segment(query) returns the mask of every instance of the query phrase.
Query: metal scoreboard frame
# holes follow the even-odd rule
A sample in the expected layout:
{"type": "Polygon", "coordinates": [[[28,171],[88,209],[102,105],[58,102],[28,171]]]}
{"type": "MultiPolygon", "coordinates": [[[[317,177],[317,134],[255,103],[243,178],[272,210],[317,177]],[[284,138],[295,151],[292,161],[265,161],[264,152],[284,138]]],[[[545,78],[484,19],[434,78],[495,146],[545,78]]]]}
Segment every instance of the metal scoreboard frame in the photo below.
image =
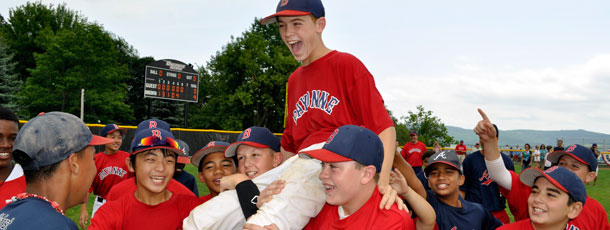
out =
{"type": "Polygon", "coordinates": [[[145,98],[152,98],[163,99],[187,102],[198,103],[199,73],[194,70],[192,66],[176,60],[170,59],[163,59],[148,64],[145,69],[144,89],[143,93],[145,98]]]}

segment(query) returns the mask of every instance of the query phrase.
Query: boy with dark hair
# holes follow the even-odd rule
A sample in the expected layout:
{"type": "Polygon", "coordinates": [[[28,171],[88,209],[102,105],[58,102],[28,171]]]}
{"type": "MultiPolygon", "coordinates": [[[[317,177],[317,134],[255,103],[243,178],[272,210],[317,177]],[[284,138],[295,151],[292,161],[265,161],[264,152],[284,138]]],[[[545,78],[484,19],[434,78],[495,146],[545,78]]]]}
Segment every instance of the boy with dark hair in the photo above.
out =
{"type": "Polygon", "coordinates": [[[18,194],[26,191],[26,183],[22,167],[18,164],[13,164],[12,149],[19,130],[19,120],[17,116],[14,112],[7,108],[0,106],[0,182],[0,209],[7,205],[5,201],[18,194]]]}
{"type": "Polygon", "coordinates": [[[116,200],[109,201],[101,207],[92,219],[89,229],[181,229],[183,220],[193,208],[200,204],[199,198],[193,196],[177,194],[167,190],[167,185],[172,178],[174,173],[177,155],[182,153],[178,144],[171,133],[163,129],[152,128],[139,131],[136,135],[131,145],[131,153],[128,163],[129,170],[134,174],[137,190],[116,200]]]}
{"type": "MultiPolygon", "coordinates": [[[[422,184],[425,190],[430,190],[430,188],[428,185],[428,180],[424,172],[425,171],[422,171],[416,174],[416,175],[422,184]]],[[[434,150],[426,150],[423,155],[422,153],[421,159],[423,163],[422,165],[424,168],[427,167],[427,163],[429,159],[435,152],[434,150]]]]}
{"type": "Polygon", "coordinates": [[[437,229],[495,229],[503,224],[498,220],[480,204],[464,200],[459,193],[459,188],[464,182],[464,176],[462,172],[458,157],[455,150],[446,150],[435,154],[429,158],[427,166],[424,170],[427,176],[429,186],[432,190],[428,190],[425,197],[435,210],[437,229]]]}
{"type": "MultiPolygon", "coordinates": [[[[113,142],[106,144],[103,151],[95,155],[94,159],[97,171],[89,192],[96,195],[94,200],[91,217],[93,217],[95,213],[106,201],[108,193],[113,186],[128,178],[134,176],[129,171],[125,159],[129,158],[129,153],[120,150],[123,138],[126,132],[126,130],[115,124],[109,124],[101,129],[100,136],[108,138],[113,140],[113,142]]],[[[82,228],[85,228],[88,220],[88,214],[87,205],[89,197],[89,193],[81,206],[80,224],[82,228]]]]}
{"type": "Polygon", "coordinates": [[[499,228],[507,230],[512,229],[516,230],[543,229],[566,229],[569,220],[576,218],[581,212],[586,201],[586,190],[584,184],[573,172],[561,167],[554,166],[548,169],[543,172],[536,168],[530,168],[523,171],[520,175],[520,181],[533,189],[527,200],[530,219],[521,220],[512,224],[505,225],[499,228]]]}
{"type": "Polygon", "coordinates": [[[95,152],[94,145],[102,145],[113,142],[112,140],[91,134],[90,130],[80,119],[73,115],[61,112],[50,112],[33,118],[23,126],[16,138],[13,149],[13,157],[23,168],[27,185],[26,192],[19,194],[12,199],[10,203],[0,211],[0,219],[3,229],[78,229],[75,223],[64,215],[64,211],[78,204],[82,203],[95,176],[96,169],[93,158],[95,152]]]}
{"type": "MultiPolygon", "coordinates": [[[[506,169],[497,150],[497,138],[493,135],[496,131],[486,114],[480,108],[478,111],[483,119],[477,125],[474,130],[480,138],[482,143],[485,142],[484,146],[489,146],[485,152],[485,162],[491,177],[501,188],[501,192],[506,198],[512,213],[516,220],[522,220],[530,217],[528,211],[527,198],[533,189],[520,181],[517,174],[506,169]]],[[[593,154],[588,148],[578,145],[571,145],[563,151],[556,151],[548,155],[547,159],[560,167],[564,167],[574,173],[585,183],[592,181],[595,177],[595,170],[597,167],[597,162],[593,154]]],[[[601,204],[595,200],[587,196],[586,202],[580,215],[574,219],[569,221],[566,229],[602,229],[606,230],[610,229],[607,216],[605,211],[601,204]]]]}
{"type": "Polygon", "coordinates": [[[200,197],[200,201],[203,203],[218,195],[221,191],[220,189],[221,177],[228,176],[234,174],[236,171],[236,167],[232,158],[226,157],[224,152],[230,144],[226,142],[218,141],[212,141],[194,154],[191,159],[191,163],[198,168],[198,176],[200,181],[206,184],[210,192],[207,196],[200,197]]]}

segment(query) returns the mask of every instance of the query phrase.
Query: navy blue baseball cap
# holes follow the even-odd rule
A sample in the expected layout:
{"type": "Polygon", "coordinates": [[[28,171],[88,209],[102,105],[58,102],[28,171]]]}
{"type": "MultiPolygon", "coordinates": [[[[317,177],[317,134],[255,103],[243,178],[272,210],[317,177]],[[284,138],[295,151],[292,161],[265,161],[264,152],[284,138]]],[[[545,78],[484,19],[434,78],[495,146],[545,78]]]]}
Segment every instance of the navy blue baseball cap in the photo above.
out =
{"type": "Polygon", "coordinates": [[[280,141],[269,129],[262,127],[253,126],[245,130],[238,136],[237,141],[233,143],[226,149],[225,154],[226,157],[231,157],[236,155],[236,151],[240,144],[245,144],[253,147],[260,148],[270,148],[276,152],[280,152],[280,141]]]}
{"type": "Polygon", "coordinates": [[[461,173],[462,173],[461,165],[459,159],[455,150],[443,150],[430,156],[427,163],[427,167],[424,170],[427,176],[429,172],[432,168],[431,166],[434,164],[441,163],[451,166],[456,169],[461,173]]]}
{"type": "Polygon", "coordinates": [[[132,141],[130,150],[132,155],[145,151],[153,149],[166,149],[176,153],[178,155],[184,155],[178,143],[172,134],[172,133],[166,130],[158,128],[150,128],[138,132],[132,141]]]}
{"type": "Polygon", "coordinates": [[[380,172],[384,158],[384,152],[383,145],[377,134],[366,128],[353,125],[346,125],[340,127],[333,132],[325,142],[313,145],[299,152],[305,154],[324,162],[338,162],[355,161],[365,166],[372,165],[376,167],[376,172],[380,172]]]}
{"type": "Polygon", "coordinates": [[[115,124],[109,124],[104,127],[103,127],[101,131],[100,136],[105,137],[106,135],[115,131],[118,131],[122,134],[120,135],[124,135],[126,131],[126,129],[122,128],[115,124]]]}
{"type": "Polygon", "coordinates": [[[587,197],[586,193],[586,189],[584,184],[580,178],[574,173],[565,168],[561,167],[554,166],[544,171],[544,172],[536,168],[531,167],[524,170],[520,175],[520,181],[532,188],[536,180],[540,177],[544,177],[548,180],[554,185],[571,196],[577,201],[582,203],[584,205],[587,197]]]}
{"type": "Polygon", "coordinates": [[[24,170],[38,170],[42,167],[54,164],[68,158],[70,154],[79,152],[88,146],[102,145],[113,142],[113,140],[92,134],[89,128],[77,117],[71,114],[60,112],[50,112],[48,113],[42,113],[28,121],[20,130],[15,140],[13,147],[13,155],[16,161],[21,165],[24,170]]]}
{"type": "Polygon", "coordinates": [[[179,154],[177,158],[177,162],[183,164],[189,164],[190,162],[189,156],[190,154],[190,148],[188,144],[184,141],[180,139],[177,140],[180,150],[181,150],[183,154],[179,154]]]}
{"type": "Polygon", "coordinates": [[[321,0],[281,0],[278,4],[276,9],[276,13],[271,15],[264,18],[259,22],[262,24],[269,24],[273,23],[277,21],[277,17],[284,16],[297,16],[312,15],[317,18],[324,17],[325,13],[324,7],[321,0]]]}
{"type": "Polygon", "coordinates": [[[588,148],[581,145],[576,144],[567,147],[562,150],[555,151],[548,155],[548,160],[554,164],[558,164],[559,159],[564,155],[568,155],[572,157],[582,163],[588,165],[590,171],[596,171],[598,163],[594,153],[588,148]]]}
{"type": "Polygon", "coordinates": [[[210,141],[206,146],[202,148],[193,155],[191,159],[191,163],[197,167],[199,167],[199,165],[204,157],[212,153],[216,152],[220,152],[224,153],[230,144],[226,142],[218,141],[210,141]]]}
{"type": "Polygon", "coordinates": [[[417,135],[418,134],[417,130],[411,130],[409,134],[410,136],[413,135],[417,135]]]}
{"type": "Polygon", "coordinates": [[[170,125],[166,122],[162,120],[156,119],[149,119],[139,123],[136,130],[136,135],[139,131],[152,128],[156,128],[163,129],[167,131],[171,131],[170,129],[170,125]]]}

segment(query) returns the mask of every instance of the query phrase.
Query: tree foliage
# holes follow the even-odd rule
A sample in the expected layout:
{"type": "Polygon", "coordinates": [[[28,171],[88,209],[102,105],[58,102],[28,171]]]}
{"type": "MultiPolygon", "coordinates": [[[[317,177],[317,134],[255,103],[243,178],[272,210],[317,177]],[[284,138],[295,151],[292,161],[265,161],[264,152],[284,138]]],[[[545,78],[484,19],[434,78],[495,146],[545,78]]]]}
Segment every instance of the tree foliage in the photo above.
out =
{"type": "Polygon", "coordinates": [[[189,113],[191,118],[189,122],[196,127],[230,130],[242,130],[250,126],[264,126],[275,132],[281,132],[283,128],[286,88],[286,83],[289,76],[299,65],[281,40],[278,29],[276,25],[261,25],[256,18],[248,31],[242,33],[241,37],[234,38],[208,62],[206,67],[200,67],[200,74],[199,103],[190,108],[189,113]]]}
{"type": "Polygon", "coordinates": [[[19,90],[19,87],[21,83],[20,79],[18,78],[18,74],[14,72],[16,63],[12,61],[13,54],[9,52],[8,47],[1,36],[0,39],[0,104],[14,111],[19,114],[17,103],[18,97],[17,99],[16,95],[19,90]]]}
{"type": "Polygon", "coordinates": [[[26,4],[9,10],[9,15],[6,21],[0,24],[0,34],[6,41],[10,51],[14,54],[13,60],[18,64],[15,70],[18,74],[21,80],[24,81],[30,76],[28,69],[35,67],[34,53],[42,53],[44,50],[43,44],[36,41],[42,31],[49,30],[54,33],[63,29],[70,29],[85,22],[85,18],[82,17],[77,13],[67,8],[65,4],[61,4],[56,7],[53,4],[45,5],[40,2],[27,2],[26,4]]]}
{"type": "Polygon", "coordinates": [[[41,31],[36,39],[37,45],[42,48],[42,52],[34,54],[36,67],[29,70],[31,75],[25,82],[24,89],[19,92],[23,99],[21,103],[32,116],[41,111],[62,111],[74,114],[80,114],[80,89],[86,89],[85,98],[85,122],[124,122],[133,120],[132,110],[124,103],[127,93],[127,86],[124,82],[128,76],[126,66],[118,63],[118,52],[110,35],[97,24],[85,23],[75,25],[71,28],[54,31],[48,27],[41,31]]]}
{"type": "MultiPolygon", "coordinates": [[[[402,123],[397,126],[405,127],[405,134],[400,134],[401,141],[405,139],[402,143],[406,143],[408,140],[408,130],[417,130],[418,132],[419,140],[426,144],[426,146],[433,146],[434,141],[438,141],[441,146],[449,146],[455,143],[453,137],[449,136],[446,127],[438,117],[432,115],[432,111],[426,111],[422,105],[418,105],[416,112],[408,111],[409,115],[401,117],[402,123]]],[[[398,129],[397,130],[397,141],[399,136],[398,129]]]]}

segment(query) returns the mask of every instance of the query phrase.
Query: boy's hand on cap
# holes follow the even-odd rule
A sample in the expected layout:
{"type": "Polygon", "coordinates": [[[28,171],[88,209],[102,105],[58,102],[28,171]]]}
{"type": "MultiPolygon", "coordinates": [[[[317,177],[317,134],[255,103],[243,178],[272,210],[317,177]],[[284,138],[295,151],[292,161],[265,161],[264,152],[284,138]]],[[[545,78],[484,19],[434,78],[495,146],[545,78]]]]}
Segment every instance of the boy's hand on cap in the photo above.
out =
{"type": "Polygon", "coordinates": [[[274,195],[278,194],[282,191],[285,186],[285,181],[283,180],[276,180],[268,186],[262,191],[261,191],[259,196],[257,200],[257,208],[259,208],[264,204],[272,200],[274,195]]]}
{"type": "Polygon", "coordinates": [[[478,111],[482,118],[482,120],[478,122],[478,123],[474,129],[474,132],[479,136],[480,140],[480,142],[484,143],[497,142],[496,133],[496,131],[493,125],[490,120],[484,112],[479,108],[478,111]]]}
{"type": "Polygon", "coordinates": [[[235,174],[227,176],[222,177],[220,180],[220,188],[221,192],[223,192],[227,190],[231,190],[235,189],[236,185],[246,180],[250,179],[244,174],[239,173],[235,173],[235,174]]]}

